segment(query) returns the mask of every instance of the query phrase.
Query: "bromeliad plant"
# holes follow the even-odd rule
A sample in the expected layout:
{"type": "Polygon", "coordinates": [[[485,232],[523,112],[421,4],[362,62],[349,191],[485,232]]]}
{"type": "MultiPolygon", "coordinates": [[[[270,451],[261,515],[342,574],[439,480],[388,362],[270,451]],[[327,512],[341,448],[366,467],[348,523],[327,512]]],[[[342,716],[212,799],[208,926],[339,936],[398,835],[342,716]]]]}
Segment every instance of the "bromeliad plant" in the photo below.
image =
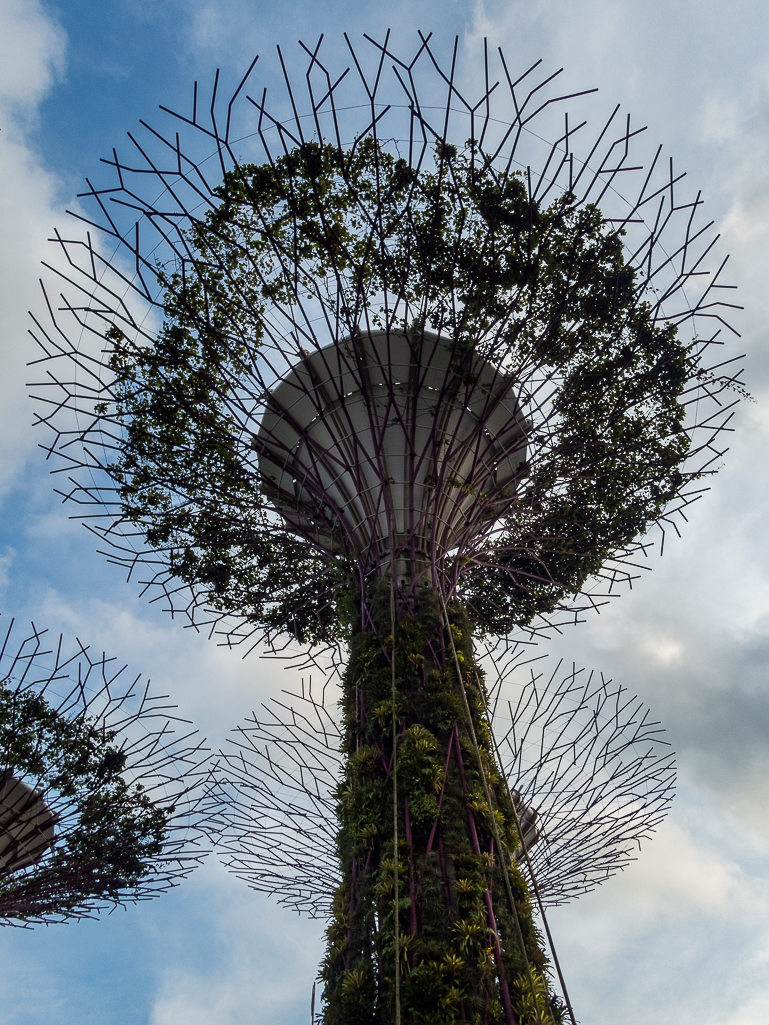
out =
{"type": "Polygon", "coordinates": [[[110,513],[91,525],[126,567],[151,567],[147,582],[197,621],[236,619],[227,639],[348,647],[343,683],[345,767],[338,794],[341,887],[336,895],[325,968],[327,1024],[399,1021],[505,1023],[561,1020],[514,852],[520,845],[513,802],[492,752],[483,681],[473,651],[472,632],[496,636],[521,628],[534,634],[597,603],[631,575],[646,532],[692,501],[730,413],[721,397],[735,378],[705,363],[711,341],[697,327],[721,312],[704,261],[711,245],[693,225],[699,199],[682,202],[655,155],[641,172],[628,157],[637,132],[611,118],[581,156],[573,150],[584,124],[558,131],[538,162],[531,118],[570,97],[546,97],[549,79],[533,84],[533,68],[514,83],[502,58],[500,90],[486,79],[479,101],[467,101],[424,41],[408,63],[379,44],[372,77],[354,55],[362,96],[345,74],[336,80],[312,51],[307,73],[309,121],[294,107],[293,123],[254,99],[259,158],[243,163],[233,151],[234,95],[223,128],[213,98],[210,127],[180,116],[196,138],[215,145],[222,173],[212,186],[194,152],[152,130],[159,155],[139,145],[140,167],[115,157],[116,187],[91,189],[102,230],[131,251],[135,275],[113,260],[100,275],[94,246],[60,243],[92,299],[70,301],[79,341],[40,327],[43,362],[73,361],[79,372],[53,379],[53,448],[70,461],[67,496],[110,513]],[[419,99],[417,80],[422,73],[447,92],[439,122],[419,99]],[[127,286],[143,299],[140,314],[120,297],[127,286]],[[147,180],[162,184],[163,201],[145,200],[147,180]],[[129,208],[136,225],[117,223],[129,208]],[[384,60],[396,62],[389,85],[384,60]]]}

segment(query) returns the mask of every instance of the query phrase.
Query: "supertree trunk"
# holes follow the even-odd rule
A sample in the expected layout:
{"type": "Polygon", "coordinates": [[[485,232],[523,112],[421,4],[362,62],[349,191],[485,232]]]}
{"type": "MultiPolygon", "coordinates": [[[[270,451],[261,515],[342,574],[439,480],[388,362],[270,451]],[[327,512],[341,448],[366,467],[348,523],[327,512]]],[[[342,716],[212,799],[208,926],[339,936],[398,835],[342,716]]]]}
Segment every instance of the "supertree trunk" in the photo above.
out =
{"type": "Polygon", "coordinates": [[[369,628],[354,628],[344,687],[344,773],[338,790],[339,850],[343,879],[335,895],[324,970],[326,989],[325,1025],[468,1022],[487,1025],[561,1021],[560,1006],[547,987],[545,957],[533,922],[527,887],[513,855],[521,846],[512,799],[493,756],[482,677],[474,658],[470,623],[461,605],[446,607],[433,589],[421,586],[417,600],[391,602],[391,583],[386,576],[371,591],[364,606],[369,628]],[[398,970],[396,962],[396,836],[397,840],[398,970]],[[492,797],[495,830],[486,796],[492,797]]]}

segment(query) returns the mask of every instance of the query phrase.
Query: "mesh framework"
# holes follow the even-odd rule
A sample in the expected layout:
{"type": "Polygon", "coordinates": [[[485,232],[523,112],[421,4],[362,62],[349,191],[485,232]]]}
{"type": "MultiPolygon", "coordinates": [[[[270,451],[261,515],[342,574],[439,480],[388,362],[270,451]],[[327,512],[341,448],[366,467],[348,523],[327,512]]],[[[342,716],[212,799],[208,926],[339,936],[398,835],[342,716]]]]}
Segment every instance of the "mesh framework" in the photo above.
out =
{"type": "MultiPolygon", "coordinates": [[[[548,672],[546,666],[519,645],[511,645],[494,660],[496,679],[489,681],[502,766],[510,784],[537,813],[538,839],[528,852],[545,908],[562,904],[590,891],[628,865],[665,816],[675,791],[674,759],[659,727],[641,701],[599,674],[558,665],[548,672]]],[[[217,848],[230,870],[256,890],[275,895],[280,903],[315,917],[327,917],[340,879],[336,843],[336,809],[343,759],[339,751],[341,735],[327,684],[321,690],[310,681],[300,691],[272,701],[238,727],[218,767],[211,825],[217,848]]]]}
{"type": "Polygon", "coordinates": [[[13,621],[4,631],[0,654],[0,778],[19,780],[43,802],[52,826],[38,842],[28,835],[21,838],[30,857],[13,859],[9,846],[18,820],[26,815],[25,803],[9,799],[15,793],[6,788],[0,833],[0,924],[22,926],[92,917],[101,910],[153,898],[183,879],[201,860],[207,851],[201,806],[210,772],[207,750],[188,722],[174,716],[165,696],[151,694],[139,676],[131,680],[113,658],[93,655],[80,641],[68,646],[60,636],[49,648],[46,632],[33,624],[19,642],[13,621]],[[119,803],[104,809],[104,801],[119,803]],[[137,847],[137,838],[150,841],[137,847]]]}
{"type": "MultiPolygon", "coordinates": [[[[222,205],[221,179],[249,162],[272,166],[313,141],[355,152],[369,139],[417,172],[429,166],[437,143],[474,141],[468,160],[499,180],[519,172],[530,203],[540,207],[573,194],[577,210],[599,205],[607,237],[621,233],[625,261],[635,270],[635,293],[649,306],[651,323],[689,334],[689,384],[680,398],[687,410],[683,428],[689,448],[679,489],[655,519],[663,535],[703,491],[701,478],[720,459],[733,405],[729,390],[738,381],[732,358],[722,359],[722,331],[731,308],[709,223],[699,224],[701,198],[653,147],[644,152],[643,131],[616,109],[594,130],[585,116],[588,93],[560,89],[560,74],[544,75],[538,63],[516,76],[502,54],[485,53],[477,75],[460,75],[456,49],[443,67],[427,37],[408,58],[369,38],[367,54],[350,47],[349,67],[325,64],[320,44],[306,52],[305,74],[292,79],[279,50],[284,87],[270,107],[256,60],[230,98],[220,98],[218,72],[210,100],[204,104],[195,85],[191,114],[168,112],[160,129],[142,122],[143,137],[129,133],[130,157],[113,150],[111,183],[89,184],[90,213],[75,214],[90,229],[83,237],[55,236],[65,261],[53,270],[65,294],[45,286],[50,322],[37,321],[34,334],[42,349],[41,424],[54,431],[46,449],[60,460],[55,471],[69,478],[59,491],[77,507],[109,555],[170,608],[222,632],[227,643],[281,647],[300,607],[332,617],[338,583],[328,569],[339,553],[340,520],[308,473],[297,506],[300,519],[312,521],[312,557],[281,621],[265,626],[216,599],[216,567],[191,581],[179,579],[180,553],[196,546],[146,545],[142,517],[126,516],[110,469],[123,451],[126,428],[115,412],[120,390],[103,341],[108,328],[118,328],[132,346],[152,345],[167,304],[168,273],[175,272],[183,283],[209,271],[227,273],[215,246],[201,249],[194,232],[222,205]]],[[[372,293],[338,269],[317,278],[305,260],[268,234],[267,255],[281,280],[296,282],[289,295],[266,305],[234,278],[223,288],[235,311],[224,333],[224,345],[242,353],[223,373],[228,392],[222,400],[245,482],[260,498],[257,512],[239,507],[220,512],[223,525],[250,536],[251,528],[279,548],[290,542],[286,492],[272,488],[255,449],[287,452],[285,436],[266,427],[272,392],[302,366],[362,331],[400,331],[430,321],[450,348],[466,328],[466,305],[437,311],[405,294],[399,282],[386,278],[372,293]]],[[[481,460],[469,485],[478,498],[475,512],[451,533],[451,551],[438,551],[444,595],[459,597],[472,610],[479,584],[496,572],[511,579],[510,560],[522,556],[536,566],[538,537],[511,541],[495,510],[510,497],[492,483],[497,467],[481,460]]],[[[510,310],[471,339],[475,352],[512,381],[526,419],[526,467],[556,461],[566,442],[556,399],[560,381],[536,359],[514,357],[508,343],[500,343],[510,310]]],[[[597,606],[636,574],[650,541],[639,537],[614,548],[577,594],[530,618],[526,629],[535,634],[597,606]]],[[[174,509],[191,506],[183,478],[164,480],[174,509]]],[[[470,415],[456,417],[445,441],[448,449],[468,435],[470,415]]],[[[474,415],[470,437],[481,437],[500,404],[486,402],[487,415],[474,415]]],[[[513,485],[517,508],[540,500],[523,477],[513,485]]],[[[455,486],[452,460],[445,459],[436,496],[455,486]]],[[[523,575],[531,585],[547,583],[549,571],[528,567],[523,575]]],[[[384,229],[366,222],[372,245],[387,246],[384,229]]],[[[253,601],[269,607],[272,591],[264,584],[253,601]]],[[[386,509],[384,533],[403,534],[386,509]]],[[[415,527],[402,543],[404,555],[420,535],[415,527]]],[[[519,424],[511,422],[493,425],[501,437],[519,424]]],[[[369,551],[357,570],[365,577],[372,563],[369,551]]],[[[247,259],[246,230],[241,224],[240,253],[247,259]]],[[[249,271],[265,285],[264,272],[256,262],[249,271]]],[[[392,372],[390,403],[402,381],[392,372]]],[[[564,476],[551,486],[552,495],[570,483],[564,476]]],[[[374,476],[383,468],[365,452],[374,476]]]]}

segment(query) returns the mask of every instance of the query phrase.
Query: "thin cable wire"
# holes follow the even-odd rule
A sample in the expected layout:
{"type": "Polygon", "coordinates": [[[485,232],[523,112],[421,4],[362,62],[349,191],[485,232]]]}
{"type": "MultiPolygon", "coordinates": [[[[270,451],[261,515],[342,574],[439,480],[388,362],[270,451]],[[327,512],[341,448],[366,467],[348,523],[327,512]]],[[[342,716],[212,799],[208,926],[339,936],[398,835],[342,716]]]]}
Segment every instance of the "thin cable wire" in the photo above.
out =
{"type": "Polygon", "coordinates": [[[391,689],[393,748],[392,761],[393,797],[394,870],[394,932],[395,954],[395,1025],[401,1025],[400,988],[400,949],[399,926],[399,852],[398,819],[397,760],[397,724],[396,701],[397,694],[395,657],[396,601],[395,596],[396,578],[394,554],[395,550],[393,542],[392,551],[390,607],[391,617],[391,689]]]}

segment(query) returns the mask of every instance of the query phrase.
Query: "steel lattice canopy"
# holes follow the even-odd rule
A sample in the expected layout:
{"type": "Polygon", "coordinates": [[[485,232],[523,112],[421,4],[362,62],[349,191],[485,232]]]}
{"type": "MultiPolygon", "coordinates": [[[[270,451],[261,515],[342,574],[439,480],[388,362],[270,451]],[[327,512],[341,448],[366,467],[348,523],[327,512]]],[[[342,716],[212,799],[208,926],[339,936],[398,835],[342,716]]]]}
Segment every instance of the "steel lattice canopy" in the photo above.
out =
{"type": "Polygon", "coordinates": [[[291,530],[323,547],[337,548],[345,542],[367,566],[388,562],[393,536],[400,572],[415,576],[428,564],[482,533],[512,504],[526,454],[527,424],[521,412],[514,381],[487,362],[463,363],[452,340],[429,331],[399,332],[365,332],[307,354],[273,389],[258,433],[253,441],[265,490],[291,530]]]}
{"type": "Polygon", "coordinates": [[[0,774],[0,872],[15,871],[38,862],[53,845],[58,816],[50,809],[40,792],[7,771],[0,774]]]}

